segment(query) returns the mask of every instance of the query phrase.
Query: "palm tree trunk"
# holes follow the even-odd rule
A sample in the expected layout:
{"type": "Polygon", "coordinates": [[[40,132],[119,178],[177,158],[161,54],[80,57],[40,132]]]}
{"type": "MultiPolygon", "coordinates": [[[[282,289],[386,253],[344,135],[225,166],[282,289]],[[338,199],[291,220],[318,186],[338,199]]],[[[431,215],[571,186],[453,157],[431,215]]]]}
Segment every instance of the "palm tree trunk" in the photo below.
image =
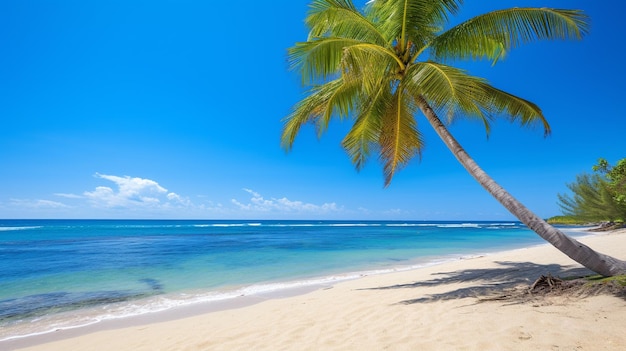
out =
{"type": "Polygon", "coordinates": [[[545,240],[575,261],[595,272],[604,276],[610,276],[626,274],[626,262],[598,252],[570,237],[553,227],[533,213],[498,184],[485,172],[479,167],[448,130],[425,100],[421,99],[419,107],[437,133],[457,159],[472,176],[498,201],[523,223],[545,240]]]}

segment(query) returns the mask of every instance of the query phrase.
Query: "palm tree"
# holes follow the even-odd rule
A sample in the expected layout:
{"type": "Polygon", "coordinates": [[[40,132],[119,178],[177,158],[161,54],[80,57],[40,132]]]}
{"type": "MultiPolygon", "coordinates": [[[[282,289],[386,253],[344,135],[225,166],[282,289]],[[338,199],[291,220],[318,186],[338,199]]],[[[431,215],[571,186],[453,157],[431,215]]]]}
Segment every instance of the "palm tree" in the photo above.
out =
{"type": "Polygon", "coordinates": [[[288,59],[291,68],[300,71],[304,85],[312,87],[306,97],[296,104],[285,120],[281,143],[289,151],[301,126],[312,122],[321,136],[332,118],[353,119],[353,126],[341,143],[359,170],[372,153],[377,153],[382,163],[386,187],[394,175],[416,155],[421,156],[423,140],[415,118],[420,111],[457,159],[480,184],[524,224],[571,258],[597,273],[608,276],[626,273],[626,262],[598,253],[546,223],[508,193],[482,170],[449,132],[439,115],[444,115],[448,123],[457,118],[476,118],[483,122],[488,133],[492,119],[503,118],[526,125],[541,124],[548,135],[550,128],[539,107],[531,102],[493,87],[484,79],[470,75],[465,71],[447,64],[453,60],[474,59],[488,59],[495,63],[512,48],[524,43],[544,39],[579,39],[588,31],[587,17],[581,11],[543,8],[514,8],[486,13],[445,30],[449,15],[457,14],[463,0],[370,0],[361,13],[350,0],[312,0],[306,22],[310,30],[307,41],[297,43],[289,49],[288,59]]]}

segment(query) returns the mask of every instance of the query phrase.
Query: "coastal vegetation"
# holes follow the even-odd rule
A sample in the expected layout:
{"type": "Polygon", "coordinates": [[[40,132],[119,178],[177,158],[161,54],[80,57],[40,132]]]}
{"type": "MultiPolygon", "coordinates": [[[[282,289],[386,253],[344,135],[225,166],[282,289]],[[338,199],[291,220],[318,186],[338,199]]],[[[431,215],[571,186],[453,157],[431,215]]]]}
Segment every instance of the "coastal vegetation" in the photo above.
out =
{"type": "Polygon", "coordinates": [[[567,185],[572,194],[558,194],[558,203],[565,217],[575,222],[584,223],[596,222],[623,223],[626,219],[626,158],[619,160],[615,166],[610,165],[607,160],[601,158],[593,168],[594,174],[582,173],[576,177],[576,181],[567,185]]]}
{"type": "Polygon", "coordinates": [[[591,223],[588,221],[582,220],[571,216],[561,215],[557,215],[559,216],[554,216],[547,219],[547,223],[551,224],[568,225],[585,225],[591,223]]]}
{"type": "Polygon", "coordinates": [[[550,127],[540,108],[532,102],[494,87],[485,79],[475,76],[451,64],[463,60],[487,59],[494,65],[514,48],[536,40],[580,39],[589,31],[588,18],[582,11],[545,8],[511,8],[486,13],[450,27],[449,18],[460,11],[463,0],[370,0],[363,10],[358,10],[350,0],[313,0],[305,21],[310,31],[306,41],[297,43],[289,49],[288,58],[291,69],[299,71],[303,82],[310,90],[285,119],[281,141],[284,148],[290,150],[302,125],[313,123],[320,135],[326,130],[332,118],[351,120],[354,124],[341,143],[357,169],[361,169],[372,154],[376,154],[383,166],[384,184],[389,185],[395,173],[405,166],[416,156],[421,157],[424,142],[416,118],[421,113],[461,164],[486,190],[523,223],[571,258],[597,273],[608,276],[626,273],[626,262],[602,254],[565,235],[529,210],[482,170],[448,130],[447,125],[460,118],[477,119],[483,123],[488,134],[493,120],[502,118],[525,126],[542,125],[546,135],[550,133],[550,127]]]}

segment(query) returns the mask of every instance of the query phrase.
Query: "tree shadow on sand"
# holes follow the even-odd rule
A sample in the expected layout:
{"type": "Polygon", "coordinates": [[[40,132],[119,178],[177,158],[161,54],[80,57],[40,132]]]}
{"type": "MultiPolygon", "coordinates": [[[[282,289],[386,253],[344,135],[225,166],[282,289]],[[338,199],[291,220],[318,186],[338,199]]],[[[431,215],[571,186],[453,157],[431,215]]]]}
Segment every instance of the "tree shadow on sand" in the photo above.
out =
{"type": "MultiPolygon", "coordinates": [[[[540,276],[578,278],[594,274],[590,270],[577,266],[563,266],[555,264],[547,265],[540,265],[529,262],[495,262],[502,267],[478,269],[472,269],[449,272],[442,272],[433,274],[436,278],[429,280],[416,282],[408,284],[402,284],[364,289],[365,290],[408,289],[412,288],[440,286],[454,284],[470,284],[470,286],[458,288],[442,293],[427,295],[423,297],[398,302],[398,304],[407,304],[424,303],[445,300],[469,298],[478,298],[478,302],[499,300],[519,303],[527,301],[535,296],[529,293],[529,289],[540,276]]],[[[585,289],[587,295],[596,295],[602,293],[610,293],[626,299],[624,289],[593,290],[585,289]]],[[[568,284],[568,289],[559,289],[561,294],[567,290],[571,295],[585,296],[581,289],[575,290],[570,289],[568,284]]],[[[578,286],[583,286],[582,282],[578,286]]]]}

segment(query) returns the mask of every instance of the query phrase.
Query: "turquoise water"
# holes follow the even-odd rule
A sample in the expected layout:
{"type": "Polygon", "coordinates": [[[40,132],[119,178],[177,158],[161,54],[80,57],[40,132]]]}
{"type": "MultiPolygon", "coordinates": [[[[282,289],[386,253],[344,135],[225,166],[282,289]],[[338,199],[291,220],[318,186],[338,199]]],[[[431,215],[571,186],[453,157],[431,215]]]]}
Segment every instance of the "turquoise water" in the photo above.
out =
{"type": "Polygon", "coordinates": [[[451,259],[541,244],[542,240],[518,222],[324,221],[206,221],[128,220],[0,220],[0,340],[93,323],[101,320],[152,312],[194,303],[232,298],[236,296],[350,279],[365,273],[372,274],[401,269],[408,269],[451,259]]]}

